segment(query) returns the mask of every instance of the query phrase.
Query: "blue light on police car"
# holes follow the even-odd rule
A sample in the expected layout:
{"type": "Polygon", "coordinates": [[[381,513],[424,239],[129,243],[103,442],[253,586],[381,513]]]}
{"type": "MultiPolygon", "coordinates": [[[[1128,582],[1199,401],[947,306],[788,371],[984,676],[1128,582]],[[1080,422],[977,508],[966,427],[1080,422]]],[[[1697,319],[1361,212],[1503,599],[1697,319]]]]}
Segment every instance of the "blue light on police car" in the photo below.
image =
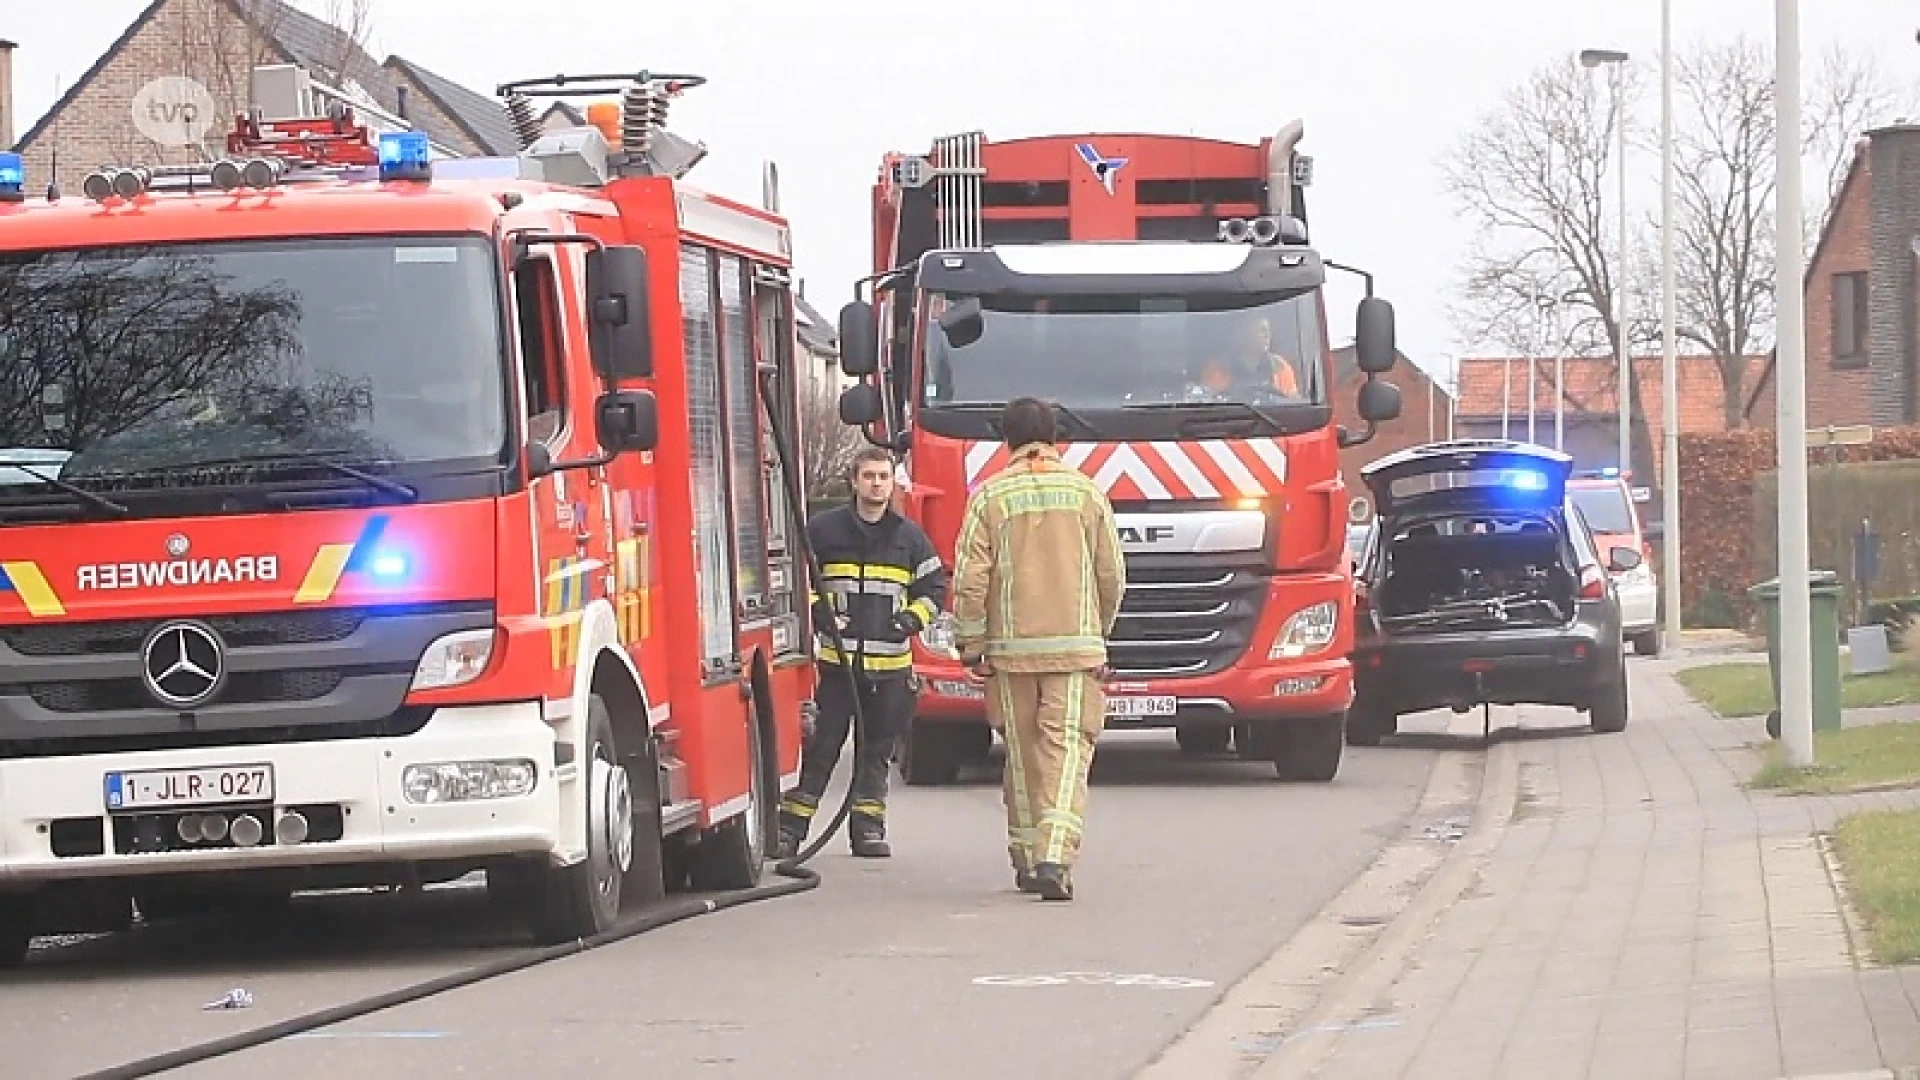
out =
{"type": "Polygon", "coordinates": [[[408,570],[408,560],[403,554],[393,553],[383,553],[375,556],[371,561],[370,570],[374,577],[386,580],[391,580],[404,577],[408,570]]]}
{"type": "Polygon", "coordinates": [[[25,172],[23,158],[19,153],[0,152],[0,201],[24,201],[25,172]]]}
{"type": "Polygon", "coordinates": [[[1524,471],[1514,474],[1511,486],[1518,490],[1529,491],[1544,491],[1547,485],[1546,477],[1541,473],[1524,471]]]}
{"type": "Polygon", "coordinates": [[[431,176],[431,152],[428,138],[423,132],[384,132],[378,138],[378,153],[380,176],[382,180],[425,180],[431,176]]]}
{"type": "Polygon", "coordinates": [[[1600,469],[1600,476],[1603,478],[1617,478],[1620,474],[1620,470],[1616,467],[1604,467],[1600,469]]]}

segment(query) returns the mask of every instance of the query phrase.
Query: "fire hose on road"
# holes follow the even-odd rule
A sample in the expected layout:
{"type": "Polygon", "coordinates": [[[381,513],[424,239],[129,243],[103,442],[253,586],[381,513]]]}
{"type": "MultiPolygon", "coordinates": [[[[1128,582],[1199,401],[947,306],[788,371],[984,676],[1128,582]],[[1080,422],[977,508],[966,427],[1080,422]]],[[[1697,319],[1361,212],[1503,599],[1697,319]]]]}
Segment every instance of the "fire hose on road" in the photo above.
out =
{"type": "MultiPolygon", "coordinates": [[[[495,961],[212,1040],[180,1048],[84,1075],[80,1080],[121,1080],[152,1075],[226,1056],[494,979],[624,940],[698,916],[814,889],[822,882],[818,872],[804,866],[844,827],[852,808],[852,792],[850,787],[828,824],[810,844],[773,867],[784,880],[737,891],[680,900],[644,914],[600,935],[518,953],[495,961]]],[[[801,487],[799,462],[794,461],[785,424],[774,404],[770,373],[762,373],[759,388],[783,474],[786,497],[797,521],[804,522],[806,504],[801,487]]],[[[854,684],[852,695],[854,755],[856,759],[864,742],[866,726],[856,674],[851,664],[840,667],[854,684]]],[[[813,582],[821,581],[822,571],[803,524],[795,536],[813,582]]],[[[839,626],[830,625],[828,632],[842,655],[848,655],[839,626]]]]}

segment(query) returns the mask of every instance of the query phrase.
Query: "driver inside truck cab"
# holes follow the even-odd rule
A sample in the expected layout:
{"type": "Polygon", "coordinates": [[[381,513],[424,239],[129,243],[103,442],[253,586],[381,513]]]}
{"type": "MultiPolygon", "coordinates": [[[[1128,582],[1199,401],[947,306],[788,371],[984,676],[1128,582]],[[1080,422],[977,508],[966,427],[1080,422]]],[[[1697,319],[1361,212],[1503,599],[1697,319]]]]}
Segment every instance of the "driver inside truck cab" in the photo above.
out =
{"type": "Polygon", "coordinates": [[[1235,342],[1224,353],[1207,361],[1199,376],[1200,384],[1217,393],[1230,393],[1260,390],[1274,391],[1289,397],[1299,397],[1300,391],[1294,363],[1272,349],[1272,329],[1265,316],[1249,315],[1241,322],[1235,342]]]}

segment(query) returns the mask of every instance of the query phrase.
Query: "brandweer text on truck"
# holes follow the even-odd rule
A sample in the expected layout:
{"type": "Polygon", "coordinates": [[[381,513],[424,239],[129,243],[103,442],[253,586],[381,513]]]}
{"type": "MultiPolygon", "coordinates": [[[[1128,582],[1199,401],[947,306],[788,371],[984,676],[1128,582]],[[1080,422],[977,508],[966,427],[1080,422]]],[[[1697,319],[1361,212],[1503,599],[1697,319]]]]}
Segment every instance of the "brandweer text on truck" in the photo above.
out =
{"type": "Polygon", "coordinates": [[[32,933],[119,928],[130,919],[280,900],[297,888],[445,881],[479,869],[548,942],[592,935],[669,887],[744,888],[759,880],[778,789],[796,776],[801,712],[813,690],[794,537],[801,525],[770,456],[765,387],[788,419],[797,411],[788,224],[775,213],[701,193],[679,180],[705,150],[661,127],[669,98],[703,79],[643,74],[503,86],[524,149],[512,158],[447,160],[417,131],[372,129],[345,106],[316,117],[298,68],[256,72],[256,113],[238,118],[224,160],[209,165],[100,171],[84,181],[84,197],[28,198],[18,157],[0,158],[0,961],[18,962],[32,933]],[[589,125],[543,135],[530,96],[620,95],[589,107],[589,125]]]}
{"type": "MultiPolygon", "coordinates": [[[[1006,461],[994,420],[1005,401],[1030,394],[1060,405],[1065,460],[1093,477],[1115,504],[1130,581],[1110,647],[1109,726],[1173,728],[1183,749],[1271,760],[1282,778],[1325,781],[1337,775],[1352,684],[1352,580],[1345,539],[1348,501],[1337,454],[1400,412],[1398,389],[1376,378],[1395,361],[1391,305],[1369,294],[1358,310],[1361,432],[1335,425],[1323,290],[1328,265],[1307,243],[1305,192],[1312,162],[1294,151],[1304,129],[1298,121],[1257,145],[1161,135],[1053,135],[993,143],[978,132],[938,139],[928,155],[888,154],[873,190],[874,301],[857,299],[841,312],[843,371],[864,380],[842,395],[841,418],[904,455],[901,502],[950,561],[968,493],[1006,461]]],[[[915,647],[925,685],[904,757],[910,783],[944,783],[992,748],[981,688],[963,675],[945,622],[924,633],[915,647]]]]}

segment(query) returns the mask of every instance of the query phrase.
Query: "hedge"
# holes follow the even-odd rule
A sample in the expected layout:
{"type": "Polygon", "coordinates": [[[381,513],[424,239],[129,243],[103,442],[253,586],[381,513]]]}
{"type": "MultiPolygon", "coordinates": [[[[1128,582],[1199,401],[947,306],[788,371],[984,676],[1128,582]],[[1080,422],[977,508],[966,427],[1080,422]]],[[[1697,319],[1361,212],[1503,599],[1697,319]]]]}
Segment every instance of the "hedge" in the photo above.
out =
{"type": "MultiPolygon", "coordinates": [[[[1683,620],[1690,625],[1751,626],[1753,611],[1746,589],[1772,575],[1774,530],[1771,524],[1776,448],[1771,430],[1751,430],[1679,435],[1680,506],[1683,620]]],[[[1809,533],[1816,564],[1850,574],[1850,529],[1845,548],[1835,552],[1838,533],[1817,514],[1822,505],[1812,490],[1827,485],[1828,447],[1810,448],[1810,514],[1816,525],[1809,533]]],[[[1920,427],[1877,429],[1872,444],[1837,448],[1840,464],[1920,459],[1920,427]]],[[[1884,595],[1920,591],[1920,587],[1890,588],[1886,575],[1901,562],[1902,538],[1885,526],[1920,511],[1911,505],[1901,512],[1875,506],[1873,516],[1881,524],[1883,577],[1875,589],[1884,595]]],[[[1828,493],[1826,522],[1832,522],[1835,495],[1828,493]]],[[[1912,503],[1917,496],[1906,496],[1901,502],[1912,503]]]]}

